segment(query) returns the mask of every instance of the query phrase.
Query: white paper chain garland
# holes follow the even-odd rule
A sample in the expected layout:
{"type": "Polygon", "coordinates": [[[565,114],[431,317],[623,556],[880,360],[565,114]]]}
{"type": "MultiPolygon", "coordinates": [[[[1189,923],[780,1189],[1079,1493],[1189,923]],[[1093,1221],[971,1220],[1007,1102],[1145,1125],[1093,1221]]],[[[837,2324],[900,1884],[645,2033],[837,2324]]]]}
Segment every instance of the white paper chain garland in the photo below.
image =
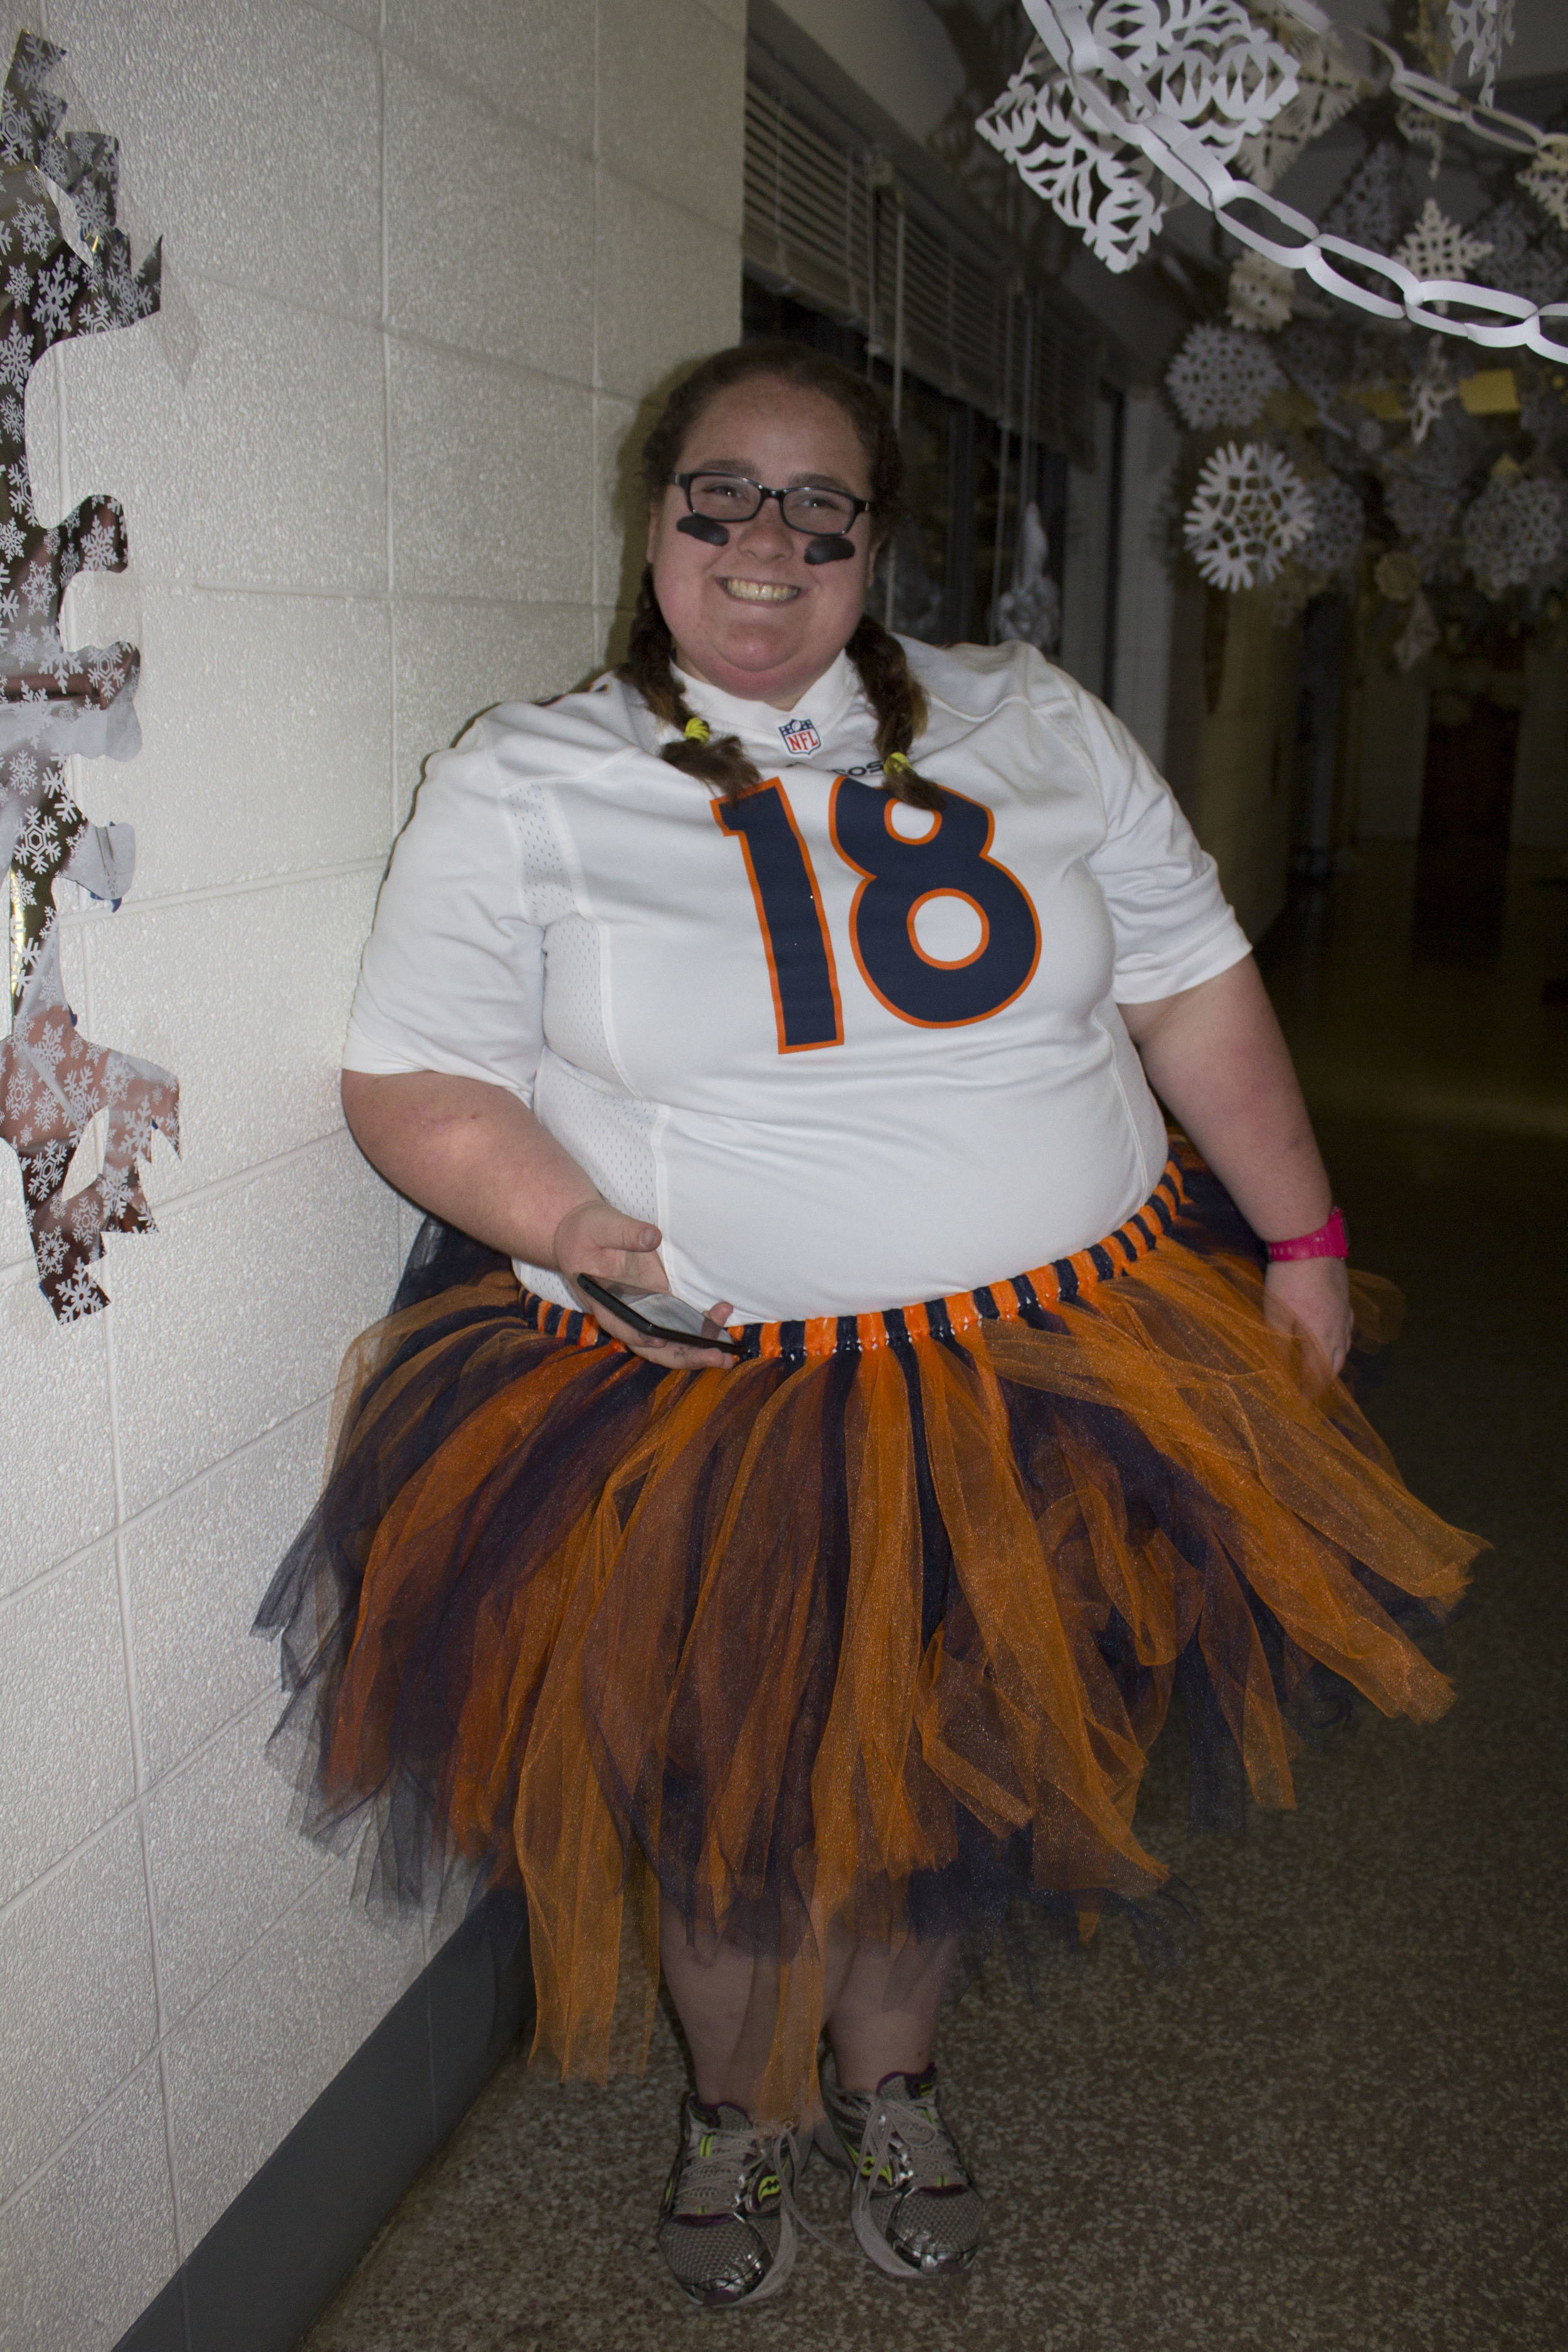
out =
{"type": "MultiPolygon", "coordinates": [[[[1192,22],[1217,23],[1222,0],[1104,0],[1092,19],[1084,0],[1025,0],[1026,9],[1058,74],[1050,102],[1136,186],[1135,168],[1118,161],[1118,149],[1131,146],[1176,188],[1209,211],[1242,244],[1287,269],[1302,269],[1326,292],[1385,320],[1405,318],[1430,331],[1494,349],[1528,348],[1545,359],[1568,361],[1568,302],[1543,303],[1458,278],[1424,278],[1392,255],[1321,230],[1309,217],[1228,168],[1244,135],[1262,130],[1298,94],[1295,64],[1283,48],[1253,31],[1255,49],[1237,38],[1232,47],[1252,60],[1251,72],[1200,50],[1185,79],[1181,72],[1192,22]],[[1391,290],[1359,284],[1335,264],[1352,264],[1391,290]]],[[[1365,37],[1390,63],[1395,96],[1538,161],[1555,144],[1531,123],[1459,98],[1444,85],[1410,71],[1388,44],[1365,37]]],[[[1026,67],[980,124],[981,131],[1037,184],[1026,167],[1036,94],[1026,67]]],[[[1279,0],[1289,15],[1321,36],[1332,30],[1329,18],[1309,0],[1279,0]]],[[[1116,267],[1127,268],[1136,257],[1126,243],[1112,241],[1116,267]]]]}

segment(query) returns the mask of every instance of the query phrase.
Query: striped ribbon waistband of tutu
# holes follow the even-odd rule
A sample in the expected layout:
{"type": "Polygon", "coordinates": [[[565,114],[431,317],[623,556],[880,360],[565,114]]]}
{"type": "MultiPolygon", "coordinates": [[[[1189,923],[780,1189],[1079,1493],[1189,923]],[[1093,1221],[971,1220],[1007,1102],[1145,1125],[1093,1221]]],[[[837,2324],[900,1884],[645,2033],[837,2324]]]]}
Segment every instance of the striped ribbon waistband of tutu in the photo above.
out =
{"type": "MultiPolygon", "coordinates": [[[[745,1360],[805,1360],[909,1344],[922,1336],[943,1339],[988,1320],[1029,1320],[1056,1303],[1071,1303],[1100,1284],[1126,1273],[1169,1234],[1186,1196],[1179,1167],[1173,1157],[1148,1201],[1113,1234],[1068,1257],[966,1293],[865,1314],[729,1326],[727,1335],[742,1343],[745,1360]]],[[[521,1309],[524,1323],[542,1333],[584,1348],[615,1344],[589,1314],[563,1307],[523,1288],[521,1309]]]]}

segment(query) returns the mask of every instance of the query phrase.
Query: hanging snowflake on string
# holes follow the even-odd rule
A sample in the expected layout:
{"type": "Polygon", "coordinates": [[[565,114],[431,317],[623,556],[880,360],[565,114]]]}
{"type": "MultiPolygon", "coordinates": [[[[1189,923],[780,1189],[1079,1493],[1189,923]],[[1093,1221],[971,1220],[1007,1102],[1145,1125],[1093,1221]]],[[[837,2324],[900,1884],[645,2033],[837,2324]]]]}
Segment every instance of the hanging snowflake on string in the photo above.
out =
{"type": "Polygon", "coordinates": [[[1025,507],[1011,587],[998,597],[995,611],[995,635],[998,640],[1029,644],[1047,654],[1055,648],[1060,634],[1061,602],[1058,585],[1047,570],[1050,545],[1037,504],[1032,500],[1025,507]]]}
{"type": "Polygon", "coordinates": [[[1408,396],[1412,444],[1420,446],[1443,409],[1458,395],[1450,360],[1444,340],[1436,334],[1430,338],[1426,356],[1410,378],[1408,396]]]}
{"type": "Polygon", "coordinates": [[[1361,499],[1352,484],[1331,471],[1313,479],[1310,486],[1312,511],[1312,525],[1295,551],[1297,562],[1307,572],[1344,574],[1353,567],[1364,533],[1364,511],[1361,499]]]}
{"type": "Polygon", "coordinates": [[[1405,151],[1393,140],[1384,140],[1369,152],[1324,215],[1323,229],[1355,244],[1387,251],[1408,221],[1412,211],[1405,151]]]}
{"type": "Polygon", "coordinates": [[[1428,599],[1418,590],[1412,602],[1409,616],[1393,648],[1395,660],[1402,671],[1408,673],[1436,648],[1441,638],[1441,629],[1428,599]]]}
{"type": "Polygon", "coordinates": [[[1312,494],[1283,452],[1265,445],[1230,443],[1213,454],[1205,466],[1184,522],[1184,538],[1205,580],[1231,593],[1268,583],[1311,530],[1314,515],[1312,494]]]}
{"type": "Polygon", "coordinates": [[[1474,237],[1443,214],[1434,199],[1427,198],[1416,224],[1397,247],[1394,257],[1423,279],[1467,279],[1477,264],[1492,251],[1489,242],[1474,237]]]}
{"type": "Polygon", "coordinates": [[[1503,52],[1514,37],[1514,0],[1448,0],[1448,17],[1457,68],[1467,48],[1470,51],[1470,63],[1462,79],[1480,80],[1480,101],[1489,107],[1494,102],[1498,72],[1503,52]]]}
{"type": "Polygon", "coordinates": [[[1081,102],[1080,93],[1100,95],[1124,121],[1152,107],[1180,120],[1188,139],[1207,155],[1228,164],[1247,138],[1262,131],[1299,93],[1298,68],[1289,51],[1255,24],[1239,0],[1098,0],[1084,23],[1092,57],[1070,79],[1038,39],[1000,97],[978,120],[976,129],[1115,272],[1134,267],[1163,224],[1169,203],[1145,158],[1081,102]]]}
{"type": "Polygon", "coordinates": [[[1285,377],[1268,348],[1255,335],[1201,322],[1190,330],[1166,375],[1167,387],[1184,422],[1193,429],[1208,430],[1222,426],[1247,426],[1257,417],[1269,394],[1284,386],[1285,377]]]}
{"type": "Polygon", "coordinates": [[[1227,289],[1227,312],[1236,328],[1258,332],[1272,332],[1285,326],[1292,315],[1296,273],[1279,266],[1262,255],[1248,250],[1232,266],[1227,289]]]}
{"type": "Polygon", "coordinates": [[[1466,511],[1463,526],[1466,556],[1479,585],[1488,596],[1498,598],[1510,586],[1525,584],[1533,573],[1552,562],[1563,545],[1564,509],[1560,486],[1553,482],[1516,478],[1495,478],[1466,511]]]}

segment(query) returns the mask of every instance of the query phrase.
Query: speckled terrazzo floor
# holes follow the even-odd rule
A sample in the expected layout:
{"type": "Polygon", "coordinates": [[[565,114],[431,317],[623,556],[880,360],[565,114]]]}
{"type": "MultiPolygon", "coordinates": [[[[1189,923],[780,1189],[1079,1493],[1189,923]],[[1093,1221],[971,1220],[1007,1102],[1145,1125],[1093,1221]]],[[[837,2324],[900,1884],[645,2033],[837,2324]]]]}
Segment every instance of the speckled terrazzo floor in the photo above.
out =
{"type": "MultiPolygon", "coordinates": [[[[986,2195],[991,2240],[969,2278],[926,2290],[880,2281],[849,2241],[837,2177],[813,2165],[801,2200],[832,2245],[808,2243],[787,2296],[756,2313],[709,2318],[682,2305],[654,2252],[651,2229],[684,2077],[673,2033],[661,2020],[647,2081],[562,2089],[508,2061],[308,2341],[309,2352],[668,2352],[734,2326],[812,2352],[889,2343],[931,2352],[1560,2352],[1568,2343],[1568,2201],[1563,2117],[1568,1956],[1565,1843],[1564,1502],[1560,1335],[1568,1301],[1568,1143],[1530,1132],[1345,1122],[1321,1122],[1361,1262],[1393,1275],[1410,1297],[1408,1329],[1372,1408],[1415,1487],[1446,1514],[1492,1537],[1472,1610],[1450,1638],[1461,1703],[1430,1732],[1371,1723],[1333,1760],[1303,1766],[1296,1815],[1257,1817],[1245,1839],[1184,1844],[1173,1772],[1155,1770],[1152,1841],[1177,1862],[1203,1905],[1205,1948],[1184,1975],[1152,1982],[1114,1931],[1083,1970],[1047,1977],[1033,2011],[1001,1970],[983,1976],[950,2021],[942,2046],[950,2105],[986,2195]]],[[[1563,1066],[1562,1012],[1542,1014],[1542,1051],[1563,1066]]]]}

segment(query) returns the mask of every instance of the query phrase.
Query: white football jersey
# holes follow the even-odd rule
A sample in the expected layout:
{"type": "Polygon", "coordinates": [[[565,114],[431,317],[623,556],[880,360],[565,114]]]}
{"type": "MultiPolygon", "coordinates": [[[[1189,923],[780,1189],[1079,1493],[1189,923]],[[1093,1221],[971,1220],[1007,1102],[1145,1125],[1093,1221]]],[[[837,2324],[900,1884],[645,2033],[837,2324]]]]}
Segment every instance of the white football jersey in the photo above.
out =
{"type": "MultiPolygon", "coordinates": [[[[1120,1224],[1152,1191],[1167,1156],[1164,1125],[1116,1005],[1166,996],[1219,973],[1247,953],[1247,943],[1177,804],[1125,729],[1097,701],[1026,646],[940,650],[905,641],[931,709],[915,760],[947,798],[937,817],[894,801],[882,787],[872,716],[844,656],[790,713],[685,681],[687,700],[720,733],[739,733],[763,780],[733,806],[656,755],[672,733],[616,678],[545,706],[499,707],[432,761],[384,885],[349,1026],[345,1066],[373,1074],[433,1070],[496,1083],[530,1104],[610,1202],[662,1228],[662,1256],[675,1293],[700,1307],[727,1298],[746,1321],[858,1313],[969,1289],[1079,1250],[1120,1224]]],[[[520,1278],[558,1304],[576,1304],[560,1276],[519,1264],[520,1278]]]]}

